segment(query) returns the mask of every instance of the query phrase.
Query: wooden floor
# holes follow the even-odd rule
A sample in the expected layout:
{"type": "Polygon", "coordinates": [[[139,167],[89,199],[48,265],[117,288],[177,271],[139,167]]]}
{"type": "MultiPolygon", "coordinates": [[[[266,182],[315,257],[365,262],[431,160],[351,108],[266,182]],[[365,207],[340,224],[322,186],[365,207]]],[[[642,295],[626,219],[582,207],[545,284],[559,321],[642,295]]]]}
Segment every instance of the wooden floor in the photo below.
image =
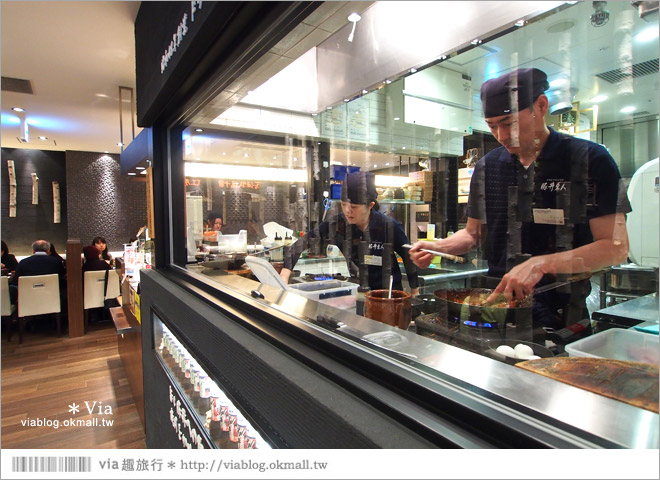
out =
{"type": "Polygon", "coordinates": [[[79,338],[57,337],[55,330],[44,327],[34,332],[25,331],[23,345],[18,345],[18,335],[14,334],[9,344],[3,331],[1,347],[1,448],[146,448],[144,431],[132,398],[125,372],[118,354],[116,331],[111,322],[90,324],[90,332],[79,338]],[[24,422],[59,422],[59,429],[52,426],[28,426],[24,422]],[[64,420],[85,420],[84,424],[65,426],[64,420]],[[77,404],[81,410],[77,413],[70,413],[70,405],[77,404]],[[91,415],[85,402],[93,409],[91,415]]]}

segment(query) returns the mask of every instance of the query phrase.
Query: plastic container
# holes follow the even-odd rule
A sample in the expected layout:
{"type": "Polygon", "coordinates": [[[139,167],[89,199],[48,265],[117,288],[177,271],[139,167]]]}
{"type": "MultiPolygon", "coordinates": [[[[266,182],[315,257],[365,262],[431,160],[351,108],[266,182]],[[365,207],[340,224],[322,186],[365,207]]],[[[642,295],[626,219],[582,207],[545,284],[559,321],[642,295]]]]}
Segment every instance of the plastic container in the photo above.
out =
{"type": "Polygon", "coordinates": [[[628,329],[612,328],[574,342],[565,346],[565,350],[571,356],[614,359],[654,364],[660,363],[660,353],[658,336],[628,329]]]}

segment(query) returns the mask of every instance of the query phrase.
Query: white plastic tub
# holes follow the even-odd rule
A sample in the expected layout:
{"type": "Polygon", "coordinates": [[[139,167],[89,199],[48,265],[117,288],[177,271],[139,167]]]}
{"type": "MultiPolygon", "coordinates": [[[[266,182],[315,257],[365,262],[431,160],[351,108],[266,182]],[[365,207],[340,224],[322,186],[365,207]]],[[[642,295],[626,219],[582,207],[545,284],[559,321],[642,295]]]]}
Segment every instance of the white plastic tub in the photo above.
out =
{"type": "Polygon", "coordinates": [[[656,364],[660,363],[660,341],[657,335],[650,334],[627,329],[612,328],[566,345],[565,349],[570,356],[614,359],[656,364]]]}

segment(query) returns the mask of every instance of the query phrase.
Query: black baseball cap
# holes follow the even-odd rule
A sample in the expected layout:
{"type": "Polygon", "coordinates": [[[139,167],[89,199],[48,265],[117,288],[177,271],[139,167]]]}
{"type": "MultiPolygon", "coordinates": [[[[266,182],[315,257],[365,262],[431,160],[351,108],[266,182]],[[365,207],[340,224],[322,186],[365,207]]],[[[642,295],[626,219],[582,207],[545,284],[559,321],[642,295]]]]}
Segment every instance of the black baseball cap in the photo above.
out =
{"type": "Polygon", "coordinates": [[[488,118],[511,114],[522,110],[532,105],[535,100],[549,88],[546,73],[536,68],[526,68],[516,70],[485,82],[481,85],[481,98],[483,106],[484,117],[488,118]]]}
{"type": "Polygon", "coordinates": [[[341,190],[341,200],[355,204],[362,204],[367,205],[377,199],[377,194],[375,184],[375,178],[373,172],[359,171],[360,172],[351,173],[347,175],[341,190]]]}

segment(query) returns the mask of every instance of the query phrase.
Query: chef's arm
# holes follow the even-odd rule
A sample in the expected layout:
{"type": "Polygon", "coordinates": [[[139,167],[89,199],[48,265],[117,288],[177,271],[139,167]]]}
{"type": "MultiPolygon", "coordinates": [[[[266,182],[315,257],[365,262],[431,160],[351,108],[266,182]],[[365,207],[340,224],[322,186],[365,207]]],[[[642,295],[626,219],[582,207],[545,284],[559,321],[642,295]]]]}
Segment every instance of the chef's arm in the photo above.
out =
{"type": "Polygon", "coordinates": [[[483,232],[484,226],[480,220],[468,216],[466,227],[460,230],[450,237],[434,241],[420,241],[415,243],[409,252],[410,257],[415,264],[421,268],[427,268],[435,255],[430,253],[421,251],[420,249],[427,249],[455,255],[461,255],[471,250],[480,244],[483,237],[483,232]]]}
{"type": "Polygon", "coordinates": [[[316,238],[327,238],[328,232],[328,222],[322,222],[316,229],[306,234],[291,245],[287,247],[284,247],[283,255],[284,265],[279,275],[286,284],[290,277],[292,271],[304,250],[308,249],[311,241],[316,238]]]}
{"type": "Polygon", "coordinates": [[[624,214],[612,214],[591,219],[589,224],[594,241],[586,245],[567,251],[533,257],[510,270],[495,289],[494,293],[514,294],[518,297],[530,294],[535,286],[545,274],[570,274],[596,271],[609,266],[622,263],[627,259],[629,244],[624,214]]]}

